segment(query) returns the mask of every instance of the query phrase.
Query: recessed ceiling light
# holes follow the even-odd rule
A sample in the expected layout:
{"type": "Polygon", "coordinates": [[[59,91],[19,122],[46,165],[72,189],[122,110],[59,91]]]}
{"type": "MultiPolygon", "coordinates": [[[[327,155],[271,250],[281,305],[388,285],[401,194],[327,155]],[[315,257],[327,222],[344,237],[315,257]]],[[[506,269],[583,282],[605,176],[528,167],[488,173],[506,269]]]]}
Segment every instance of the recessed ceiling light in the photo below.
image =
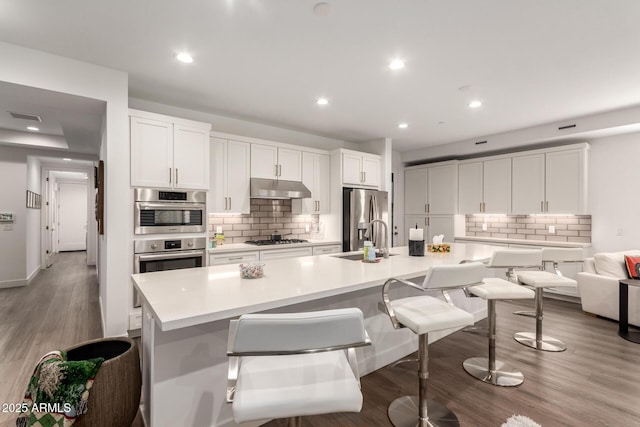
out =
{"type": "Polygon", "coordinates": [[[329,3],[325,2],[321,2],[314,5],[313,10],[315,15],[325,17],[329,15],[331,11],[331,7],[329,3]]]}
{"type": "Polygon", "coordinates": [[[64,158],[61,160],[66,161],[70,161],[73,159],[69,158],[64,158]]]}
{"type": "Polygon", "coordinates": [[[328,99],[324,98],[320,98],[315,102],[319,105],[327,105],[329,103],[328,99]]]}
{"type": "Polygon", "coordinates": [[[469,102],[469,107],[472,108],[477,108],[482,106],[482,102],[477,100],[476,100],[469,102]]]}
{"type": "Polygon", "coordinates": [[[398,128],[402,129],[406,129],[408,126],[408,124],[406,123],[400,123],[399,125],[398,123],[398,128]]]}
{"type": "Polygon", "coordinates": [[[31,131],[39,131],[39,128],[34,126],[28,126],[27,129],[31,131]]]}
{"type": "Polygon", "coordinates": [[[192,63],[193,61],[193,60],[192,56],[185,52],[181,52],[183,53],[179,53],[176,57],[176,59],[184,63],[192,63]]]}
{"type": "Polygon", "coordinates": [[[403,60],[397,59],[395,59],[389,63],[389,68],[393,70],[396,70],[404,68],[405,64],[403,60]]]}

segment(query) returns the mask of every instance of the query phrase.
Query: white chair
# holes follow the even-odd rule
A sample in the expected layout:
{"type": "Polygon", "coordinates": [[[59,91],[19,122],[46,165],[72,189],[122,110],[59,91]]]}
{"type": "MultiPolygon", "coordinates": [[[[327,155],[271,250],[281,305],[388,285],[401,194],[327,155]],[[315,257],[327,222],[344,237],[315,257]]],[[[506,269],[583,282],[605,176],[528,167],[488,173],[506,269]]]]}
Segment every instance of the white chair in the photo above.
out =
{"type": "Polygon", "coordinates": [[[419,368],[418,372],[419,396],[404,396],[393,401],[388,409],[388,416],[394,426],[423,426],[440,425],[455,426],[459,425],[456,415],[443,404],[427,398],[428,358],[428,333],[450,329],[458,329],[474,323],[473,315],[452,305],[445,290],[467,287],[481,282],[485,270],[481,263],[476,262],[467,264],[434,266],[428,272],[421,286],[405,280],[393,278],[386,281],[383,287],[383,309],[389,316],[394,328],[407,328],[419,335],[419,368]],[[389,295],[389,288],[396,282],[423,291],[441,290],[448,303],[432,296],[419,296],[402,298],[391,301],[389,295]]]}
{"type": "MultiPolygon", "coordinates": [[[[498,386],[518,386],[524,381],[524,376],[521,372],[499,360],[496,360],[495,348],[496,332],[496,300],[515,299],[533,299],[535,295],[533,291],[507,280],[496,278],[485,278],[482,284],[467,288],[468,293],[487,300],[487,307],[488,327],[487,331],[488,343],[488,358],[482,357],[469,358],[463,362],[464,369],[476,379],[498,386]]],[[[542,254],[540,250],[511,250],[507,249],[495,251],[488,263],[487,267],[494,268],[507,268],[507,278],[514,278],[513,268],[537,268],[541,267],[542,254]]]]}
{"type": "Polygon", "coordinates": [[[514,335],[515,340],[524,345],[539,350],[557,352],[566,350],[566,346],[562,341],[542,334],[543,306],[543,292],[545,288],[560,287],[577,287],[576,280],[564,277],[558,269],[558,262],[568,263],[583,262],[583,254],[581,248],[542,248],[542,261],[545,268],[548,264],[552,264],[554,273],[547,271],[523,271],[517,273],[517,279],[521,284],[534,288],[535,292],[535,312],[516,312],[516,314],[530,316],[536,318],[536,329],[535,333],[527,332],[519,332],[514,335]]]}
{"type": "Polygon", "coordinates": [[[359,412],[363,406],[355,351],[355,347],[370,345],[370,341],[366,332],[362,313],[357,307],[304,313],[264,314],[248,314],[231,321],[227,353],[229,357],[229,368],[227,392],[227,402],[232,403],[233,415],[236,423],[277,418],[289,418],[289,426],[300,426],[302,416],[341,412],[359,412]]]}

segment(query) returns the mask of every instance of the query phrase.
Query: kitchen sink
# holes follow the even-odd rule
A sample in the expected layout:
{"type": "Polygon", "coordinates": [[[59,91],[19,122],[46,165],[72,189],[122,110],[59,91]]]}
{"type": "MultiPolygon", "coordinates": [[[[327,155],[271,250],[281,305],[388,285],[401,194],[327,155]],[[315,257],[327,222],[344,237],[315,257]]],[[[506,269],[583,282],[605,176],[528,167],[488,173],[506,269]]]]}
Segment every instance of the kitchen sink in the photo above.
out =
{"type": "MultiPolygon", "coordinates": [[[[348,260],[357,261],[361,261],[363,258],[363,253],[358,253],[360,254],[340,255],[333,255],[334,257],[343,259],[348,260]]],[[[383,256],[381,252],[376,252],[376,256],[377,258],[381,258],[383,256]]],[[[396,254],[389,254],[389,256],[394,256],[398,254],[396,254]]]]}

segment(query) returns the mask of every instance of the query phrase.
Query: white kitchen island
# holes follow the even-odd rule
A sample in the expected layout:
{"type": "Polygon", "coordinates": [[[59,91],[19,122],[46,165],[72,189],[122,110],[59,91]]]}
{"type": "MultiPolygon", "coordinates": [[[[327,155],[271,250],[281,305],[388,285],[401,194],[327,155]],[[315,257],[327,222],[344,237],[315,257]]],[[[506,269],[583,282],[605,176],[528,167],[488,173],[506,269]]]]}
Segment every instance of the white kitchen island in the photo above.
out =
{"type": "MultiPolygon", "coordinates": [[[[143,396],[142,413],[148,427],[181,426],[201,427],[234,425],[230,406],[225,402],[227,369],[226,349],[229,319],[247,313],[274,311],[280,312],[309,311],[345,307],[359,307],[365,315],[365,325],[372,340],[372,346],[359,349],[360,374],[367,374],[415,351],[417,347],[417,337],[408,330],[394,330],[387,316],[379,312],[377,307],[381,297],[381,285],[390,277],[409,279],[422,276],[433,265],[456,264],[463,260],[479,260],[489,258],[495,247],[476,244],[454,244],[449,254],[427,254],[423,257],[409,257],[405,247],[391,249],[392,256],[377,263],[365,263],[327,255],[265,261],[265,277],[258,279],[240,279],[238,265],[230,265],[138,274],[132,275],[132,280],[142,299],[143,311],[142,339],[143,355],[143,396]]],[[[468,300],[460,291],[451,297],[457,305],[473,313],[477,320],[486,316],[485,301],[473,298],[468,300]]],[[[431,342],[454,330],[430,335],[431,342]]],[[[415,291],[398,287],[399,296],[415,291]]]]}

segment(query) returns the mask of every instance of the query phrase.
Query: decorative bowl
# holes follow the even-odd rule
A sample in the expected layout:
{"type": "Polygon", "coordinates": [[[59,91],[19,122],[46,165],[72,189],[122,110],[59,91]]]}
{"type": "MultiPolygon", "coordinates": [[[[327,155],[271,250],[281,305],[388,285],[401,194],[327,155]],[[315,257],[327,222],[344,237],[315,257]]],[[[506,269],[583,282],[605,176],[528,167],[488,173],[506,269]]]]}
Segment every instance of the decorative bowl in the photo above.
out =
{"type": "Polygon", "coordinates": [[[264,264],[257,262],[253,262],[255,263],[239,264],[241,278],[251,279],[260,278],[264,276],[264,269],[263,271],[264,264]]]}
{"type": "Polygon", "coordinates": [[[429,244],[428,247],[428,251],[434,253],[447,253],[451,251],[451,247],[449,243],[443,243],[441,244],[429,244]]]}

